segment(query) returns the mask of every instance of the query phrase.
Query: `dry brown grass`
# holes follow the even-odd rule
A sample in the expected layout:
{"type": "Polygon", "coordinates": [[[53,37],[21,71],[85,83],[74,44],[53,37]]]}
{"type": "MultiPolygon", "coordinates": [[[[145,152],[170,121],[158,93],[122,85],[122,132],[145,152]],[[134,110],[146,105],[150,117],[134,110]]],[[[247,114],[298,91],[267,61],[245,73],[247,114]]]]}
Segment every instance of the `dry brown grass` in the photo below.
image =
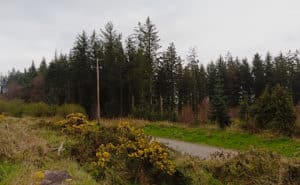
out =
{"type": "Polygon", "coordinates": [[[44,155],[48,152],[47,142],[43,139],[39,138],[34,134],[34,130],[30,127],[34,122],[30,119],[21,119],[9,117],[10,118],[5,118],[0,127],[0,157],[3,160],[12,160],[16,161],[17,160],[26,161],[31,163],[36,162],[35,156],[40,157],[44,155]]]}
{"type": "MultiPolygon", "coordinates": [[[[39,122],[43,119],[29,118],[19,118],[5,117],[4,121],[0,123],[0,161],[12,165],[16,166],[16,169],[12,172],[2,181],[0,179],[0,185],[32,185],[36,184],[34,176],[36,172],[41,171],[43,172],[47,170],[64,170],[69,172],[74,179],[68,185],[95,185],[97,184],[88,173],[83,170],[76,162],[64,156],[58,156],[56,148],[58,147],[61,142],[66,140],[66,138],[58,132],[53,131],[46,128],[39,127],[39,122]]],[[[49,119],[45,120],[49,122],[49,119]]]]}

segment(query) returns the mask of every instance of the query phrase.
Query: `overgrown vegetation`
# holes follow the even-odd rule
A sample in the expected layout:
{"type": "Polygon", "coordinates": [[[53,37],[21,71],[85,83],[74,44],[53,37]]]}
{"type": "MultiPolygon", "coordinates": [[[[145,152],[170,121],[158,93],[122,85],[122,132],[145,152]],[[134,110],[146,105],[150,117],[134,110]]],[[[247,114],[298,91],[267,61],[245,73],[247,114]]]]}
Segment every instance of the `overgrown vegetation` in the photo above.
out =
{"type": "Polygon", "coordinates": [[[160,183],[173,184],[175,179],[182,181],[181,184],[184,184],[184,179],[176,176],[179,172],[176,171],[174,163],[170,157],[169,151],[156,141],[152,141],[150,137],[145,135],[141,129],[137,129],[125,123],[123,123],[117,126],[108,127],[104,127],[90,123],[86,119],[83,115],[77,113],[68,115],[65,120],[57,122],[56,125],[62,128],[64,132],[74,138],[78,142],[71,146],[71,154],[94,175],[95,178],[103,182],[111,184],[127,184],[134,183],[143,184],[160,183]]]}
{"type": "Polygon", "coordinates": [[[300,159],[285,159],[276,153],[264,150],[251,149],[245,152],[240,152],[237,156],[226,157],[221,153],[215,155],[215,160],[208,162],[206,167],[213,175],[216,178],[225,184],[243,184],[243,185],[282,184],[297,185],[300,181],[300,159]]]}
{"type": "MultiPolygon", "coordinates": [[[[299,180],[300,165],[299,158],[285,158],[273,152],[255,149],[237,154],[226,158],[222,153],[216,153],[211,160],[203,160],[181,155],[152,140],[139,129],[133,127],[121,120],[109,121],[105,124],[98,125],[93,122],[88,121],[84,115],[77,113],[69,115],[66,119],[57,122],[51,119],[17,118],[5,117],[0,125],[0,154],[2,163],[0,163],[0,184],[7,185],[19,184],[24,185],[35,183],[37,174],[42,174],[47,170],[67,170],[74,179],[67,184],[89,185],[106,184],[137,184],[142,185],[159,184],[176,184],[188,185],[211,184],[217,185],[228,184],[297,184],[299,180]],[[64,149],[59,155],[57,150],[63,141],[64,149]],[[117,127],[118,122],[124,123],[117,127]]],[[[186,136],[195,136],[204,141],[208,141],[207,137],[214,141],[221,140],[228,145],[228,138],[233,138],[232,147],[237,140],[241,140],[245,150],[249,145],[243,143],[243,139],[251,143],[273,146],[281,145],[283,150],[290,153],[300,148],[294,141],[281,139],[267,140],[256,136],[244,135],[234,136],[238,134],[219,130],[203,131],[205,137],[201,138],[199,132],[194,133],[190,130],[186,136]]],[[[184,136],[179,129],[160,127],[156,129],[163,132],[170,130],[178,135],[184,136]]],[[[145,126],[143,121],[131,120],[138,126],[145,126]]],[[[147,125],[145,129],[147,134],[153,126],[147,125]]]]}
{"type": "Polygon", "coordinates": [[[22,100],[18,99],[11,100],[7,100],[3,98],[0,98],[0,113],[3,113],[11,116],[18,117],[26,116],[37,117],[48,117],[55,116],[64,117],[69,114],[75,112],[86,114],[84,108],[78,105],[74,104],[65,104],[60,106],[56,105],[49,105],[45,103],[41,102],[33,103],[27,103],[22,100]]]}

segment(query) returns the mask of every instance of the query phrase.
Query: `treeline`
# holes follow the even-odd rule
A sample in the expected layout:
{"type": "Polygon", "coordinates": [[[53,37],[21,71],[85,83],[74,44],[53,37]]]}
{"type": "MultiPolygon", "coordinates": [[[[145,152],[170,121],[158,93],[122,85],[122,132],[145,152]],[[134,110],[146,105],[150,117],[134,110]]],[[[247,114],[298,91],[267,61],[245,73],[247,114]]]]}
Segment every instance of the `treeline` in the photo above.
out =
{"type": "Polygon", "coordinates": [[[193,115],[198,115],[203,104],[209,99],[218,103],[218,97],[224,100],[224,105],[232,107],[237,106],[246,95],[252,102],[259,97],[267,86],[271,88],[278,84],[285,88],[292,95],[295,105],[300,99],[300,59],[298,51],[285,54],[281,53],[273,57],[269,52],[264,59],[257,53],[251,61],[234,57],[229,54],[220,57],[206,66],[200,64],[195,49],[191,49],[185,61],[177,54],[174,43],[171,43],[165,51],[161,52],[160,40],[156,26],[148,19],[143,23],[138,23],[132,34],[123,42],[121,33],[117,32],[112,23],[107,23],[105,27],[98,32],[94,31],[91,35],[87,35],[85,31],[78,35],[69,54],[55,54],[54,59],[47,64],[44,58],[38,68],[33,64],[23,72],[12,70],[8,76],[2,77],[2,84],[5,88],[5,96],[10,99],[19,98],[29,102],[37,102],[41,101],[52,104],[76,103],[83,106],[92,118],[96,113],[96,60],[100,62],[100,92],[101,114],[108,117],[133,115],[139,117],[163,119],[175,119],[188,109],[193,115]]]}

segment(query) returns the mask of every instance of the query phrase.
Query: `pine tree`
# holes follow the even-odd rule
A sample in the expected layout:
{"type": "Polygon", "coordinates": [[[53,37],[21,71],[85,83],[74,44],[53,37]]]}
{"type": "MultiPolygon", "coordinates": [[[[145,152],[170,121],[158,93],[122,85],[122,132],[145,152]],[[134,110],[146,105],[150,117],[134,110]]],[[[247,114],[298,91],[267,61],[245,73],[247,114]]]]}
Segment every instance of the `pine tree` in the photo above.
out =
{"type": "Polygon", "coordinates": [[[256,101],[252,108],[253,110],[252,115],[256,124],[257,128],[262,129],[272,129],[289,136],[293,133],[295,125],[296,116],[294,107],[292,102],[292,98],[289,94],[287,90],[283,87],[277,84],[273,89],[266,88],[263,93],[256,101]]]}
{"type": "Polygon", "coordinates": [[[210,100],[210,118],[212,121],[216,121],[219,124],[220,128],[224,129],[225,127],[230,125],[230,118],[228,114],[227,102],[226,98],[227,99],[224,93],[224,87],[223,82],[219,75],[214,91],[214,95],[210,100]]]}
{"type": "Polygon", "coordinates": [[[125,76],[126,60],[121,40],[122,36],[114,28],[113,24],[110,22],[105,25],[104,30],[101,30],[102,41],[103,45],[104,57],[102,73],[103,83],[103,99],[105,100],[103,108],[104,113],[111,117],[112,116],[122,115],[124,109],[123,105],[124,101],[124,89],[125,79],[124,74],[125,76]]]}
{"type": "Polygon", "coordinates": [[[160,102],[163,109],[161,112],[165,110],[168,112],[173,113],[176,109],[176,103],[177,105],[176,99],[177,93],[176,76],[177,70],[176,72],[177,67],[181,61],[178,59],[174,43],[171,43],[167,49],[167,51],[163,53],[162,60],[161,58],[157,73],[157,78],[156,82],[158,90],[158,98],[159,98],[163,100],[160,102]]]}
{"type": "Polygon", "coordinates": [[[46,60],[43,56],[43,58],[41,62],[38,70],[38,74],[44,76],[46,75],[47,69],[47,65],[46,60]]]}
{"type": "Polygon", "coordinates": [[[159,43],[160,39],[159,40],[158,32],[156,27],[152,22],[148,16],[145,23],[144,24],[138,23],[138,30],[137,28],[136,33],[139,43],[139,48],[141,52],[142,50],[145,57],[145,74],[147,75],[148,83],[148,95],[149,103],[152,109],[153,99],[153,88],[154,76],[156,72],[157,66],[158,68],[157,56],[157,52],[160,47],[159,43]]]}
{"type": "Polygon", "coordinates": [[[277,130],[283,134],[290,136],[291,136],[295,129],[295,124],[296,118],[295,107],[294,109],[292,98],[288,92],[282,86],[278,85],[272,90],[271,100],[272,98],[272,103],[274,107],[274,111],[273,115],[274,115],[272,124],[274,125],[273,127],[277,130]]]}
{"type": "Polygon", "coordinates": [[[240,98],[240,91],[241,83],[240,79],[241,79],[239,75],[240,75],[239,71],[240,65],[239,59],[237,57],[234,61],[230,53],[227,56],[227,65],[226,76],[227,82],[225,92],[228,97],[229,101],[229,106],[236,106],[239,104],[240,98]]]}
{"type": "Polygon", "coordinates": [[[255,54],[253,61],[252,76],[253,74],[254,83],[254,85],[253,83],[255,97],[259,97],[260,95],[263,91],[265,87],[265,83],[263,63],[259,54],[255,54]]]}
{"type": "Polygon", "coordinates": [[[267,53],[264,63],[265,79],[266,85],[270,87],[273,87],[275,84],[274,67],[272,61],[272,57],[270,53],[267,53]]]}
{"type": "Polygon", "coordinates": [[[253,93],[253,78],[251,74],[251,69],[247,60],[248,59],[243,59],[241,64],[240,67],[239,71],[240,83],[241,87],[240,88],[240,92],[241,94],[245,94],[246,93],[250,99],[253,93]]]}
{"type": "Polygon", "coordinates": [[[212,98],[214,95],[214,91],[216,83],[217,74],[217,70],[216,66],[212,61],[211,63],[207,65],[207,78],[208,88],[208,92],[209,98],[212,98]]]}

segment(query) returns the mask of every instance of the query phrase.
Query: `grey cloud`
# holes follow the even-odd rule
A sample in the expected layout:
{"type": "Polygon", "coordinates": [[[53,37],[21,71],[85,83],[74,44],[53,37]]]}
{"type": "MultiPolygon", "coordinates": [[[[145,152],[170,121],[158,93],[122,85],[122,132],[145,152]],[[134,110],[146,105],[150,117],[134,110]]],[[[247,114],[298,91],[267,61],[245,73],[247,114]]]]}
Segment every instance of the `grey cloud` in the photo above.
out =
{"type": "Polygon", "coordinates": [[[124,37],[128,36],[139,21],[144,21],[146,17],[150,16],[160,31],[161,43],[164,49],[171,42],[175,43],[180,55],[184,58],[190,46],[197,46],[201,62],[206,63],[229,51],[234,55],[251,58],[256,51],[263,54],[268,51],[276,54],[281,50],[285,51],[289,49],[299,49],[300,43],[300,24],[299,20],[300,14],[300,1],[296,0],[191,0],[184,1],[180,0],[112,0],[108,1],[100,0],[25,0],[0,0],[0,61],[1,67],[0,72],[5,72],[14,67],[21,70],[31,64],[31,59],[39,62],[44,55],[49,61],[55,50],[68,52],[72,45],[77,34],[84,30],[88,32],[102,28],[107,21],[113,21],[118,31],[122,32],[124,37]]]}

